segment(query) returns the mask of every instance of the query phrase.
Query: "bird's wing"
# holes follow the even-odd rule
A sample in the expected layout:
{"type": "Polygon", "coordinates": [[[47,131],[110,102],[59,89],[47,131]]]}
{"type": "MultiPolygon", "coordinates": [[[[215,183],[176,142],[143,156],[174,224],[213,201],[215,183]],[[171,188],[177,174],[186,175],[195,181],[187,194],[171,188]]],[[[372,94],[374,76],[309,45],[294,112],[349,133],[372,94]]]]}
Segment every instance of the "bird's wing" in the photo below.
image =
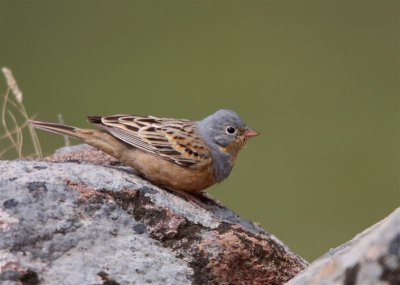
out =
{"type": "Polygon", "coordinates": [[[197,134],[195,128],[195,122],[188,120],[183,120],[151,117],[153,116],[144,117],[129,115],[115,115],[103,117],[96,116],[88,117],[89,121],[102,126],[108,132],[117,138],[134,147],[157,156],[161,158],[182,166],[195,168],[211,162],[211,155],[208,147],[197,134]]]}

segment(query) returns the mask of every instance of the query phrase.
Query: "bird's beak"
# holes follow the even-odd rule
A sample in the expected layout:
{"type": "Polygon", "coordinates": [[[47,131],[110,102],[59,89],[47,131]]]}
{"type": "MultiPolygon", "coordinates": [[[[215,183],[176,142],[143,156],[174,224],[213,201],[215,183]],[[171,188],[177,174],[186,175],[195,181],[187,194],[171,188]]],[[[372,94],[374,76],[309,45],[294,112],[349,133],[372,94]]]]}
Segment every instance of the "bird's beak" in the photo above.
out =
{"type": "Polygon", "coordinates": [[[260,134],[256,131],[252,129],[246,129],[244,133],[244,136],[248,138],[254,137],[259,135],[260,134]]]}

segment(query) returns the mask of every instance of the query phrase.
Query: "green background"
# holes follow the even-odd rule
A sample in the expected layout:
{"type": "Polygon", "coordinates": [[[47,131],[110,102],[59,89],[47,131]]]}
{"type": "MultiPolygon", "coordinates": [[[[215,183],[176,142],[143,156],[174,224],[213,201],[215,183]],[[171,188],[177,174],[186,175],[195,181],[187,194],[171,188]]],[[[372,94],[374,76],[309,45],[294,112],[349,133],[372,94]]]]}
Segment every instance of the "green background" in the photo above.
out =
{"type": "MultiPolygon", "coordinates": [[[[229,179],[208,191],[241,216],[256,222],[288,244],[294,251],[311,261],[331,248],[339,245],[387,215],[400,205],[399,184],[399,1],[91,1],[0,1],[0,65],[12,69],[24,94],[24,101],[29,113],[43,120],[57,121],[57,114],[61,113],[68,124],[86,127],[85,116],[123,113],[199,119],[221,108],[230,108],[239,113],[249,126],[260,131],[262,135],[250,141],[240,155],[229,179]]],[[[48,154],[64,143],[62,137],[40,132],[41,143],[48,154]]],[[[5,90],[4,80],[0,80],[1,90],[5,90]]]]}

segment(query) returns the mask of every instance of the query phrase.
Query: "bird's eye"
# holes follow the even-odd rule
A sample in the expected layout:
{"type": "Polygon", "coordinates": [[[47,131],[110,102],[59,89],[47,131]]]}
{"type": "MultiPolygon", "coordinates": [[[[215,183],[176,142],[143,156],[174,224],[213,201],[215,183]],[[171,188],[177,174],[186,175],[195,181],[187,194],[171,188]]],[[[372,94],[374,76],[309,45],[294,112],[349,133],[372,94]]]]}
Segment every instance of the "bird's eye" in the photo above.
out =
{"type": "Polygon", "coordinates": [[[227,134],[231,134],[231,135],[236,133],[236,129],[233,127],[229,126],[226,128],[226,132],[227,134]]]}

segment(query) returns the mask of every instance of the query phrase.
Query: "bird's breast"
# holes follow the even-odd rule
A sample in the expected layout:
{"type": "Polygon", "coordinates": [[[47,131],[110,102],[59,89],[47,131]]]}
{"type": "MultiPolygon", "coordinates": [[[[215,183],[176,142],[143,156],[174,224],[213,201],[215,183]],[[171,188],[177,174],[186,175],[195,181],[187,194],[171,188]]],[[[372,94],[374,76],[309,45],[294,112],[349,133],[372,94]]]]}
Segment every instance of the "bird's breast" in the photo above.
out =
{"type": "Polygon", "coordinates": [[[133,148],[129,151],[125,151],[123,156],[120,159],[122,163],[132,167],[142,175],[149,181],[159,186],[174,190],[189,192],[195,192],[203,190],[209,187],[217,182],[214,170],[214,166],[211,159],[196,167],[188,167],[182,166],[148,153],[142,151],[138,149],[133,148]]]}

